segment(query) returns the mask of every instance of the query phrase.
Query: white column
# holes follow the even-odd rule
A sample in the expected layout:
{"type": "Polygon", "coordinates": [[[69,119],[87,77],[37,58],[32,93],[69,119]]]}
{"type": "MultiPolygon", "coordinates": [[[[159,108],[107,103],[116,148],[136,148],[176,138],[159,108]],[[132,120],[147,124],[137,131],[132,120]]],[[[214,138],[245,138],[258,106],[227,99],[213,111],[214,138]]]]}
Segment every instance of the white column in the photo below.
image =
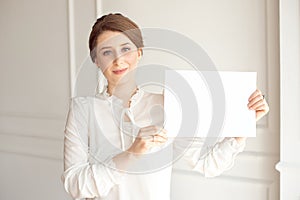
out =
{"type": "Polygon", "coordinates": [[[281,157],[279,162],[276,167],[280,172],[280,195],[282,200],[300,200],[300,158],[299,154],[300,150],[300,0],[281,0],[280,3],[280,78],[280,85],[281,93],[280,97],[281,105],[281,117],[280,124],[281,128],[280,145],[281,151],[280,153],[281,157]]]}
{"type": "Polygon", "coordinates": [[[102,6],[103,8],[102,3],[102,2],[103,1],[99,0],[94,1],[96,2],[96,17],[99,18],[103,15],[103,11],[102,6]]]}

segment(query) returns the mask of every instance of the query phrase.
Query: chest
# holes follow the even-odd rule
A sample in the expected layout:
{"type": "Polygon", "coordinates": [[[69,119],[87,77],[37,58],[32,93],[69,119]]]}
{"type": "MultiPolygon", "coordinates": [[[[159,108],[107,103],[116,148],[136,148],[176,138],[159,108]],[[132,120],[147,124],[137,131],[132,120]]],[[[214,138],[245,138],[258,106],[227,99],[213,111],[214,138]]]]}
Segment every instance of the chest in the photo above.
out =
{"type": "Polygon", "coordinates": [[[94,157],[101,161],[105,160],[111,156],[120,153],[122,150],[122,139],[125,145],[125,149],[129,148],[134,141],[134,139],[137,134],[136,130],[139,128],[151,125],[162,126],[163,124],[164,115],[162,107],[158,105],[154,105],[147,102],[141,102],[133,107],[129,109],[125,109],[120,105],[116,105],[112,106],[109,102],[102,103],[94,103],[93,107],[90,109],[89,122],[89,147],[90,153],[94,157]]]}

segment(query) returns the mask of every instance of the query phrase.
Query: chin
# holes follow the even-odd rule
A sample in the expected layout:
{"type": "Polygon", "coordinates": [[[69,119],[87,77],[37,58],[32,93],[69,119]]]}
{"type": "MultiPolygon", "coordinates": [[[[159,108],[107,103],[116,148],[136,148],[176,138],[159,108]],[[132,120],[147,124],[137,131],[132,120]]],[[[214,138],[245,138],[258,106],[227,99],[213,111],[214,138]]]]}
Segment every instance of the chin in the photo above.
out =
{"type": "Polygon", "coordinates": [[[119,78],[117,82],[117,84],[122,84],[131,83],[129,82],[135,81],[135,76],[130,76],[127,74],[125,74],[119,78]]]}

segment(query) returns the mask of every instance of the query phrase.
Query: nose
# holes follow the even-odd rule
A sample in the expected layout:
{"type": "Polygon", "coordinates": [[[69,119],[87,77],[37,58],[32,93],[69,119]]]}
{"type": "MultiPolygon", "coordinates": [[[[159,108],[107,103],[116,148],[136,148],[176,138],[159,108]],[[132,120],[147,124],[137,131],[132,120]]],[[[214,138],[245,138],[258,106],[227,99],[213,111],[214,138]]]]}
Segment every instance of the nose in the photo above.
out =
{"type": "Polygon", "coordinates": [[[113,63],[117,65],[122,65],[124,61],[124,55],[122,53],[118,52],[115,54],[115,57],[113,63]]]}

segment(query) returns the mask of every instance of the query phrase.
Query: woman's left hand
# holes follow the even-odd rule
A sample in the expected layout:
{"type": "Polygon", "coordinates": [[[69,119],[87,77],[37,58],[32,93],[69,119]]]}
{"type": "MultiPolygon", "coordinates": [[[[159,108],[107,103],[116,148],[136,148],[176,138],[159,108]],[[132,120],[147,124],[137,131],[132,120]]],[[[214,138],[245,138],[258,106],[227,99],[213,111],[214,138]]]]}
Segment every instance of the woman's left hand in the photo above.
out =
{"type": "Polygon", "coordinates": [[[249,101],[248,105],[247,105],[250,110],[255,110],[256,114],[256,121],[257,121],[267,114],[269,112],[269,108],[268,104],[265,99],[260,90],[258,88],[256,91],[251,94],[248,100],[249,101]]]}
{"type": "MultiPolygon", "coordinates": [[[[256,121],[257,121],[267,114],[269,112],[269,108],[268,104],[265,99],[260,90],[257,89],[256,91],[251,94],[248,100],[249,101],[248,105],[247,105],[250,110],[255,110],[256,114],[256,121]]],[[[240,143],[246,140],[246,137],[235,137],[235,138],[239,144],[240,143]]]]}

